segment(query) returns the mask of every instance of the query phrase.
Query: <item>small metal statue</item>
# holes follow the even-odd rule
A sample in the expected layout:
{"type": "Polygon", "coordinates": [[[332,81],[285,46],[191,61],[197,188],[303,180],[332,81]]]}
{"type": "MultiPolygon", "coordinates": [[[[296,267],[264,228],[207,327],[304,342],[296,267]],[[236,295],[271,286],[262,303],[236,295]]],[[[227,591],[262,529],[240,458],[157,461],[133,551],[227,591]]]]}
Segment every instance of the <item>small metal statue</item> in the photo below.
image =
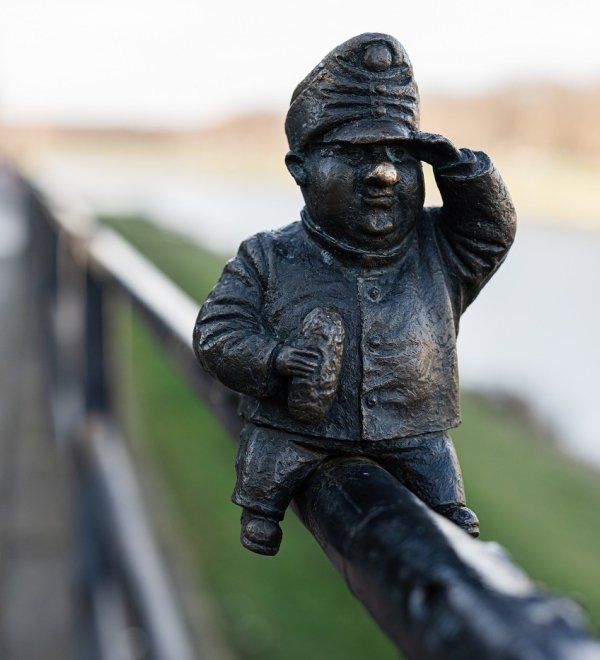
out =
{"type": "Polygon", "coordinates": [[[366,456],[388,470],[425,503],[473,536],[479,535],[479,520],[466,505],[460,469],[448,430],[460,423],[456,344],[460,316],[502,262],[514,238],[515,212],[505,185],[486,153],[456,148],[446,137],[419,131],[419,97],[410,62],[402,45],[389,35],[368,33],[352,38],[329,53],[295,89],[285,124],[290,149],[285,161],[306,202],[299,221],[277,230],[258,234],[244,241],[201,309],[194,330],[194,349],[202,366],[225,385],[243,395],[240,412],[245,421],[237,462],[237,483],[232,500],[243,508],[241,540],[246,549],[271,556],[278,551],[282,535],[279,523],[297,490],[322,461],[335,456],[366,456]],[[421,161],[431,164],[444,202],[442,208],[424,208],[424,184],[421,161]]]}

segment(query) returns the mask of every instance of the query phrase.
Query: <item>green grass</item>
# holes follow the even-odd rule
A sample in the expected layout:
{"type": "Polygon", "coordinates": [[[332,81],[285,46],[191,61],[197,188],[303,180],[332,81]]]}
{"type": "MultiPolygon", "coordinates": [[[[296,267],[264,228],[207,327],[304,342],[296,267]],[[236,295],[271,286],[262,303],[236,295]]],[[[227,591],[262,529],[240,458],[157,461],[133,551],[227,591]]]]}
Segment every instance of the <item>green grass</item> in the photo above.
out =
{"type": "MultiPolygon", "coordinates": [[[[194,549],[197,564],[223,622],[226,635],[241,659],[298,660],[308,657],[351,660],[368,657],[383,660],[399,656],[344,585],[310,535],[290,513],[285,520],[282,550],[275,558],[261,558],[242,549],[239,543],[239,509],[228,501],[233,487],[235,448],[225,432],[179,378],[140,322],[134,324],[133,338],[135,387],[143,439],[163,474],[182,529],[194,549]]],[[[576,596],[586,606],[596,626],[600,623],[600,528],[598,512],[600,505],[600,477],[556,451],[545,439],[521,421],[512,418],[472,396],[463,397],[463,426],[453,433],[462,464],[469,502],[482,519],[483,538],[501,542],[532,577],[561,592],[576,596]]],[[[219,276],[224,260],[204,251],[185,240],[138,219],[109,221],[194,297],[203,299],[219,276]]]]}
{"type": "Polygon", "coordinates": [[[463,397],[463,426],[453,433],[465,477],[468,498],[482,521],[483,538],[497,540],[507,547],[517,563],[521,564],[533,578],[581,601],[589,611],[596,628],[600,622],[600,475],[567,457],[548,442],[546,438],[520,421],[485,404],[473,397],[463,397]]]}

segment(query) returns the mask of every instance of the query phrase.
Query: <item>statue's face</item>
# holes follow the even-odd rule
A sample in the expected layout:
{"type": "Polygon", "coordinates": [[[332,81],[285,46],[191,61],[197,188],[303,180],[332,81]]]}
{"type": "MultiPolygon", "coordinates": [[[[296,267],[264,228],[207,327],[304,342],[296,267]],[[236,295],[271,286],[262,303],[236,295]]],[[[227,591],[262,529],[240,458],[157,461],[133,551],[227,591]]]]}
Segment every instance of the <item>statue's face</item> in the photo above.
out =
{"type": "Polygon", "coordinates": [[[320,144],[309,148],[302,158],[305,175],[302,190],[308,211],[313,221],[334,238],[353,246],[374,251],[392,247],[400,242],[415,225],[423,206],[424,188],[421,164],[401,147],[383,143],[351,144],[343,143],[320,144]]]}

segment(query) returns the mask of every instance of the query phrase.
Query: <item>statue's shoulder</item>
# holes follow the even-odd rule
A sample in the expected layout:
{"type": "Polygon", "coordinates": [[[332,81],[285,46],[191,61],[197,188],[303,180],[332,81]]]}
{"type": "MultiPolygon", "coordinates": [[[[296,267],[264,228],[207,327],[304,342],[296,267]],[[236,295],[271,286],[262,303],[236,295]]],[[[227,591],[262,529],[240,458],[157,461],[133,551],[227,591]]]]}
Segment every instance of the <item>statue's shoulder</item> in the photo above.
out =
{"type": "Polygon", "coordinates": [[[285,244],[296,241],[303,238],[304,232],[300,221],[296,221],[287,225],[271,230],[260,233],[256,236],[260,236],[262,241],[266,244],[274,245],[285,244]]]}
{"type": "Polygon", "coordinates": [[[306,235],[300,222],[295,222],[280,228],[260,232],[249,237],[242,242],[239,249],[237,259],[252,264],[255,270],[267,277],[270,272],[279,265],[292,259],[299,254],[306,250],[306,235]]]}
{"type": "Polygon", "coordinates": [[[276,229],[260,232],[249,238],[246,242],[251,245],[259,246],[266,255],[272,254],[285,256],[292,250],[301,246],[306,241],[306,235],[300,222],[297,221],[276,229]]]}

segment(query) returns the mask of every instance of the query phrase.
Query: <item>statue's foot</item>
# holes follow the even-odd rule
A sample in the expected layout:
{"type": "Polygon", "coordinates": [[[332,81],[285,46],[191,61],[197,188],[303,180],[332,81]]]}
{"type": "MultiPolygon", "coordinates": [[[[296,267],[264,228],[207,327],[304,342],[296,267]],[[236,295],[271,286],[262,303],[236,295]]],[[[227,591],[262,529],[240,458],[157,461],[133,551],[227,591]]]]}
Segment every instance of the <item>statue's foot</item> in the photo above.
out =
{"type": "Polygon", "coordinates": [[[478,537],[480,533],[479,521],[475,513],[470,509],[463,505],[452,504],[443,506],[435,510],[439,513],[461,528],[468,534],[473,537],[478,537]]]}
{"type": "Polygon", "coordinates": [[[256,553],[269,556],[274,555],[278,552],[282,538],[282,530],[277,522],[267,517],[248,509],[244,509],[241,519],[242,528],[241,531],[241,542],[244,547],[256,553]]]}

